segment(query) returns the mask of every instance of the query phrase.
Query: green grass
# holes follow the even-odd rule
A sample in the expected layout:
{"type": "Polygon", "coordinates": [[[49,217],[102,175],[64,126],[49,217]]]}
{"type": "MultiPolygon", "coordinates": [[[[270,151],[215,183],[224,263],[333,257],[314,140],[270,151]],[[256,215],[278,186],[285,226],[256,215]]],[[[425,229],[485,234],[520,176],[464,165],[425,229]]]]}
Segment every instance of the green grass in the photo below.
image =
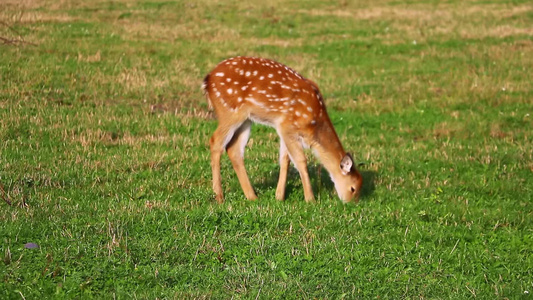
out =
{"type": "Polygon", "coordinates": [[[70,298],[329,298],[530,299],[533,292],[533,71],[533,6],[527,1],[312,1],[215,1],[193,2],[155,1],[52,1],[0,2],[0,112],[0,299],[70,298]],[[216,205],[211,189],[208,139],[217,125],[200,90],[202,77],[221,60],[236,55],[265,56],[287,64],[319,84],[342,142],[362,166],[365,183],[360,203],[344,205],[338,200],[327,174],[312,157],[309,167],[318,203],[306,205],[297,171],[291,169],[286,202],[273,199],[278,172],[277,157],[278,140],[273,129],[255,125],[246,155],[248,172],[260,198],[255,202],[246,201],[227,156],[222,163],[226,203],[216,205]],[[38,243],[38,249],[25,249],[25,243],[38,243]]]}

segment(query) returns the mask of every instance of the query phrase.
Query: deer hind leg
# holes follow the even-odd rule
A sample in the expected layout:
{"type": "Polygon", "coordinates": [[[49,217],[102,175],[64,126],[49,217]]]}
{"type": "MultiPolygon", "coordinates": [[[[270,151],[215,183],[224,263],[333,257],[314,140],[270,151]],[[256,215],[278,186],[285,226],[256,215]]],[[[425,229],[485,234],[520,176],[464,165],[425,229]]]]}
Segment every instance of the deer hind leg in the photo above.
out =
{"type": "Polygon", "coordinates": [[[280,139],[280,150],[279,155],[280,169],[278,182],[276,192],[276,200],[284,200],[285,196],[285,192],[288,170],[290,162],[288,151],[283,139],[280,139]]]}
{"type": "Polygon", "coordinates": [[[289,132],[279,131],[280,135],[284,142],[287,148],[290,158],[296,167],[299,173],[301,178],[304,191],[304,197],[306,202],[314,202],[314,196],[307,168],[307,163],[305,155],[302,144],[299,139],[297,135],[291,134],[289,132]]]}
{"type": "Polygon", "coordinates": [[[235,131],[239,128],[240,124],[230,124],[219,122],[219,125],[210,139],[211,163],[212,172],[213,180],[213,189],[215,193],[216,202],[220,203],[224,202],[224,199],[221,181],[220,162],[221,156],[228,143],[230,142],[234,135],[235,131]]]}
{"type": "Polygon", "coordinates": [[[247,120],[236,130],[232,139],[227,146],[227,152],[234,169],[236,173],[242,189],[247,199],[252,200],[258,199],[251,184],[245,168],[244,161],[244,153],[245,147],[248,141],[251,129],[252,122],[249,120],[247,120]]]}

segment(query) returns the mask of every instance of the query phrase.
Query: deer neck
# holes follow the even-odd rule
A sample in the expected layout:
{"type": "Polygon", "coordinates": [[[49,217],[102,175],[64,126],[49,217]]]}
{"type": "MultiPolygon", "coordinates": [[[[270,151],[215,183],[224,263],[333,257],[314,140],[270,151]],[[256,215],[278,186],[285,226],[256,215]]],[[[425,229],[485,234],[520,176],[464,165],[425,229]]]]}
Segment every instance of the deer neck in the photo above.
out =
{"type": "Polygon", "coordinates": [[[333,180],[334,182],[337,177],[342,175],[340,168],[340,162],[346,153],[329,119],[329,117],[316,128],[315,137],[315,143],[313,143],[313,149],[316,155],[328,172],[333,180]]]}

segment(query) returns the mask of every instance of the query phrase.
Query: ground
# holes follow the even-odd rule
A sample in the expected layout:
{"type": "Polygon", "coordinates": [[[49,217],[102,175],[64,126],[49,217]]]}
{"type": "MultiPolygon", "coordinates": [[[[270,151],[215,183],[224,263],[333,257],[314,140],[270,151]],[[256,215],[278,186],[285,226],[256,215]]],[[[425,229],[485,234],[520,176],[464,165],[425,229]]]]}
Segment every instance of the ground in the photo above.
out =
{"type": "Polygon", "coordinates": [[[0,264],[0,298],[265,298],[530,298],[533,291],[533,164],[532,129],[533,5],[528,1],[296,1],[85,1],[1,1],[0,6],[0,264]],[[318,84],[339,137],[360,166],[365,183],[359,204],[341,204],[327,175],[310,153],[309,167],[317,203],[305,204],[299,175],[292,168],[285,202],[274,200],[278,171],[278,137],[271,128],[254,125],[246,154],[247,170],[260,198],[254,202],[246,201],[227,156],[222,163],[226,203],[217,205],[212,194],[208,144],[217,123],[201,92],[202,79],[219,61],[239,54],[266,57],[286,64],[318,84]]]}

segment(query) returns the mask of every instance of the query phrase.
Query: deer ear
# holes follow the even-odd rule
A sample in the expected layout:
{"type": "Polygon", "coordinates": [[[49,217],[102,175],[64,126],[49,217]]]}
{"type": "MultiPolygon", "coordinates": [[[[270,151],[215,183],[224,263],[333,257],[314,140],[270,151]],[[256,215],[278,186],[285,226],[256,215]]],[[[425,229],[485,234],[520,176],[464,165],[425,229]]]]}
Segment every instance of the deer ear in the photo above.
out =
{"type": "Polygon", "coordinates": [[[341,161],[340,164],[341,171],[343,174],[344,175],[348,174],[351,170],[353,166],[353,160],[350,154],[348,153],[346,153],[346,154],[341,161]]]}

